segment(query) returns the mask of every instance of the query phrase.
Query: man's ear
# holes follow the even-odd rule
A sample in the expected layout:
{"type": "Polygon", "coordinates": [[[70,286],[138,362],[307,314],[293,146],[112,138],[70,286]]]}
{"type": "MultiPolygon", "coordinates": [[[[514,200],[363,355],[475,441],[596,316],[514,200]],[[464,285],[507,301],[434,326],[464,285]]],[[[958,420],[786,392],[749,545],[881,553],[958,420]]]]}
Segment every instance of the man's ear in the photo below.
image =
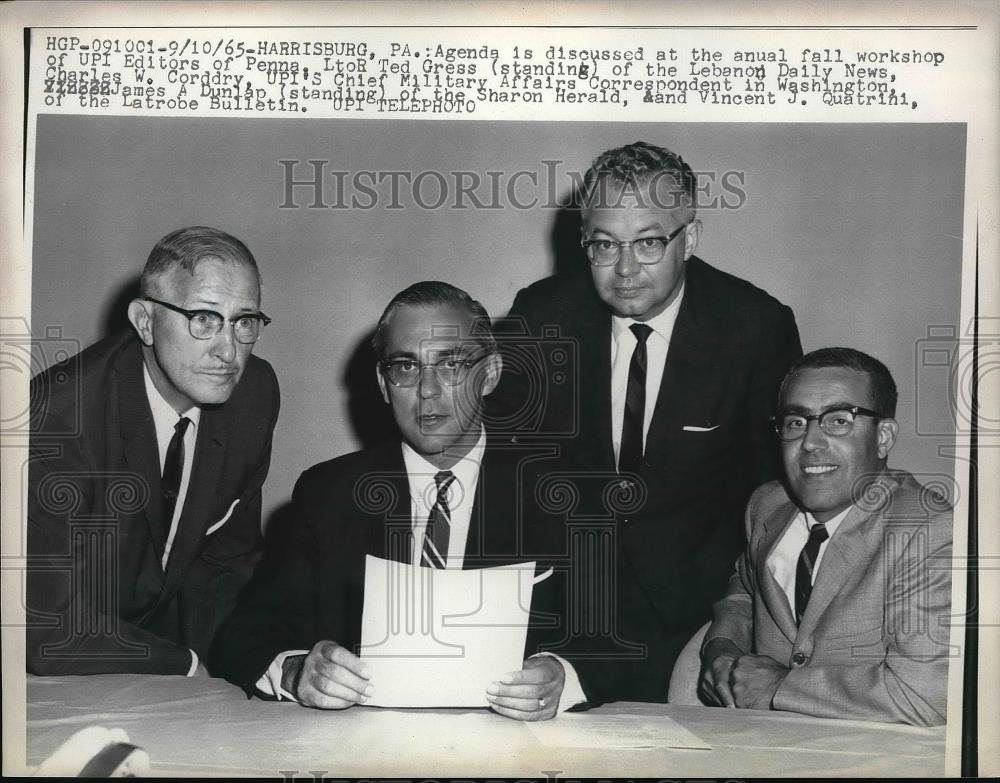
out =
{"type": "Polygon", "coordinates": [[[895,419],[891,418],[887,418],[880,421],[877,428],[878,434],[878,457],[884,461],[895,444],[898,434],[899,427],[895,419]]]}
{"type": "Polygon", "coordinates": [[[684,258],[686,262],[694,253],[699,243],[702,230],[702,224],[700,220],[696,218],[686,227],[684,241],[685,241],[684,258]]]}
{"type": "Polygon", "coordinates": [[[485,359],[485,366],[483,382],[480,395],[485,396],[491,393],[497,387],[502,371],[503,365],[501,355],[496,350],[485,359]]]}
{"type": "Polygon", "coordinates": [[[129,320],[135,329],[141,341],[147,346],[152,346],[154,341],[153,336],[153,329],[152,316],[150,310],[151,306],[139,299],[133,299],[129,304],[127,313],[129,320]]]}
{"type": "Polygon", "coordinates": [[[377,380],[383,399],[387,405],[390,401],[386,382],[380,369],[377,365],[375,371],[377,380]]]}

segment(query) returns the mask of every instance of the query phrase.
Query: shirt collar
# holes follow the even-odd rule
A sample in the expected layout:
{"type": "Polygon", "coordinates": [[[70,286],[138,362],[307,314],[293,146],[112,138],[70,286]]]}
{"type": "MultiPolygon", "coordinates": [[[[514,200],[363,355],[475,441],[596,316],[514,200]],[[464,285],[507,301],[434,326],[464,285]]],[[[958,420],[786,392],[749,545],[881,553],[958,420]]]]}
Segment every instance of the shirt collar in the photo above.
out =
{"type": "Polygon", "coordinates": [[[618,341],[623,333],[630,330],[631,326],[636,323],[643,323],[650,327],[657,335],[664,336],[670,334],[677,317],[684,293],[685,283],[682,281],[680,290],[672,303],[662,312],[647,321],[639,321],[633,318],[614,315],[612,323],[614,340],[618,341]]]}
{"type": "Polygon", "coordinates": [[[173,429],[180,417],[187,417],[191,423],[190,428],[196,428],[200,420],[201,408],[195,405],[180,414],[178,414],[159,392],[154,383],[144,361],[143,368],[144,381],[147,396],[157,430],[166,429],[173,429]]]}
{"type": "MultiPolygon", "coordinates": [[[[401,445],[411,498],[427,504],[428,499],[433,505],[434,495],[427,496],[428,482],[433,482],[433,478],[441,469],[433,465],[404,441],[401,445]]],[[[448,469],[454,474],[459,485],[462,489],[463,497],[469,497],[469,491],[476,485],[485,448],[486,437],[485,429],[481,427],[479,439],[469,452],[458,461],[455,465],[448,469]]]]}
{"type": "MultiPolygon", "coordinates": [[[[828,538],[832,538],[835,531],[844,520],[854,507],[853,505],[848,507],[831,519],[824,523],[828,534],[828,538]]],[[[807,531],[811,531],[812,528],[817,522],[809,512],[803,510],[802,517],[807,531]]]]}

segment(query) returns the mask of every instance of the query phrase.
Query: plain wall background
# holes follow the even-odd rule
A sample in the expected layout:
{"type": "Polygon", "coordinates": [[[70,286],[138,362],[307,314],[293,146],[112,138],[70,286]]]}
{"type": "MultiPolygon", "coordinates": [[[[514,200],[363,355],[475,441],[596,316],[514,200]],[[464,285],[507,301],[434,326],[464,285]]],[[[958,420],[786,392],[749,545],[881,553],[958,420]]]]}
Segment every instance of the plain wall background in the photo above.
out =
{"type": "MultiPolygon", "coordinates": [[[[274,365],[282,388],[282,407],[264,499],[265,518],[288,501],[298,473],[314,463],[354,450],[380,430],[371,419],[386,420],[363,345],[390,296],[417,279],[442,279],[466,289],[496,317],[505,314],[519,288],[552,272],[587,263],[578,246],[578,219],[574,212],[552,208],[517,208],[504,198],[500,209],[452,208],[453,186],[446,207],[428,209],[415,205],[404,182],[397,209],[389,209],[389,182],[379,187],[380,201],[373,209],[310,209],[311,190],[296,188],[297,209],[285,209],[285,171],[279,159],[299,160],[296,179],[312,178],[308,160],[326,160],[328,171],[407,171],[470,172],[499,172],[502,188],[517,171],[536,172],[538,186],[519,176],[517,200],[546,202],[550,185],[563,201],[572,183],[566,171],[584,172],[594,156],[606,149],[639,139],[670,147],[698,171],[717,178],[709,197],[726,195],[717,185],[725,171],[742,172],[746,200],[739,209],[701,209],[704,233],[696,255],[719,268],[746,278],[793,308],[805,350],[841,344],[870,352],[888,365],[900,388],[900,437],[889,463],[919,474],[953,474],[952,460],[939,453],[953,442],[939,425],[932,436],[917,421],[950,422],[947,367],[921,367],[921,341],[933,327],[952,327],[959,333],[965,146],[965,125],[661,124],[436,121],[167,119],[39,116],[34,196],[32,331],[37,338],[58,326],[63,336],[86,346],[123,322],[128,295],[155,240],[181,225],[208,224],[233,233],[250,247],[263,271],[263,310],[274,319],[255,351],[274,365]]],[[[437,181],[428,174],[422,194],[424,203],[437,201],[437,181]]],[[[337,202],[336,181],[327,174],[323,198],[337,202]]],[[[489,185],[477,191],[488,203],[489,185]]]]}

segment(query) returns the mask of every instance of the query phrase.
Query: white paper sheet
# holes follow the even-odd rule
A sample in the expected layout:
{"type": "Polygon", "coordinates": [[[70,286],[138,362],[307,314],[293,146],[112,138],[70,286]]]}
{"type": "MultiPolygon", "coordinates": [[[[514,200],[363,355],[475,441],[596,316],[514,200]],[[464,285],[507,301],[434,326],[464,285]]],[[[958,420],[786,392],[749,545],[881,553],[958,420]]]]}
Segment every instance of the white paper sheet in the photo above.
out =
{"type": "Polygon", "coordinates": [[[488,685],[506,673],[521,669],[525,644],[535,568],[535,562],[486,569],[444,570],[425,568],[367,556],[360,656],[370,667],[374,691],[368,705],[390,707],[487,707],[486,692],[488,685]]]}
{"type": "Polygon", "coordinates": [[[711,747],[685,728],[667,716],[629,715],[601,715],[591,712],[579,713],[564,713],[550,721],[525,723],[538,741],[545,746],[570,748],[577,747],[614,749],[619,748],[668,747],[673,748],[711,749],[711,747]]]}

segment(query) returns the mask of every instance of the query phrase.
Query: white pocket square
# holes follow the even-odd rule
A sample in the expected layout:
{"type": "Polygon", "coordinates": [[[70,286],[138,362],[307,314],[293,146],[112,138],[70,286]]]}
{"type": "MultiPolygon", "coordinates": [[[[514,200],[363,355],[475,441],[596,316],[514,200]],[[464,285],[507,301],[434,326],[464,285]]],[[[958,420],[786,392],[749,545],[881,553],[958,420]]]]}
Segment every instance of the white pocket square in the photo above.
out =
{"type": "Polygon", "coordinates": [[[207,536],[212,534],[222,527],[232,515],[233,511],[240,500],[238,497],[237,499],[233,501],[225,515],[217,522],[209,527],[205,534],[207,536]]]}
{"type": "Polygon", "coordinates": [[[683,431],[694,432],[710,432],[716,429],[721,425],[710,426],[706,427],[690,425],[683,426],[683,431]]]}

